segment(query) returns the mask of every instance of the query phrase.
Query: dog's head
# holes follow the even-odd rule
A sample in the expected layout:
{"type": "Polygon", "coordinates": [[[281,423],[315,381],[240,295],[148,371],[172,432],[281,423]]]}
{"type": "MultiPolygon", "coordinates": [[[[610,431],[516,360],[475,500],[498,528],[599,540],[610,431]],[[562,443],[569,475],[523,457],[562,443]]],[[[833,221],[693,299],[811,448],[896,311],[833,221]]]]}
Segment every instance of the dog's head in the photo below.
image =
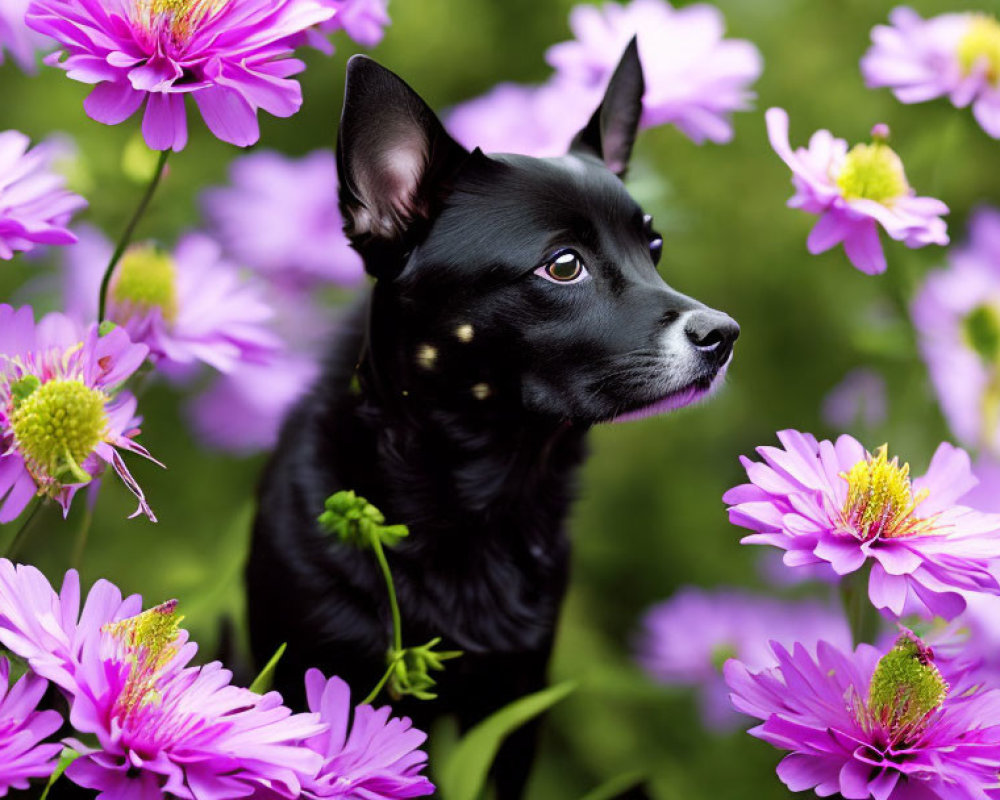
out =
{"type": "Polygon", "coordinates": [[[731,318],[671,289],[656,271],[663,240],[622,183],[639,121],[644,83],[634,39],[611,78],[603,101],[564,157],[544,159],[464,150],[446,132],[432,111],[401,79],[366,57],[356,56],[349,63],[345,102],[338,144],[342,204],[346,232],[376,281],[371,334],[381,376],[400,396],[433,398],[435,405],[511,409],[587,423],[627,418],[679,407],[710,391],[728,364],[739,328],[731,318]]]}

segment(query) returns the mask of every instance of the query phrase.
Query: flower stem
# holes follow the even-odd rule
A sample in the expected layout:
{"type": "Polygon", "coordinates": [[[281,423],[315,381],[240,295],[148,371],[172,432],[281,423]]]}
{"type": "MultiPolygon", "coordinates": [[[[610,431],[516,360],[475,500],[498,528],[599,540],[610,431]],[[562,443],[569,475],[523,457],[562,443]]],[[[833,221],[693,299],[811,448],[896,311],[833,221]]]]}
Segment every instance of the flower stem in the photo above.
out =
{"type": "Polygon", "coordinates": [[[842,579],[840,590],[855,646],[862,643],[874,643],[879,630],[881,618],[869,599],[870,564],[866,563],[863,567],[842,579]]]}
{"type": "Polygon", "coordinates": [[[78,529],[71,562],[70,566],[75,569],[79,570],[82,560],[94,514],[90,504],[88,503],[78,529]]]}
{"type": "Polygon", "coordinates": [[[156,168],[147,189],[118,242],[108,265],[105,270],[100,286],[98,320],[102,322],[105,318],[108,288],[114,270],[132,239],[136,227],[143,216],[162,178],[170,150],[164,150],[160,154],[156,168]]]}
{"type": "Polygon", "coordinates": [[[393,640],[394,646],[390,654],[389,662],[386,670],[374,688],[360,705],[365,705],[373,702],[391,676],[399,659],[403,656],[402,640],[401,619],[394,583],[381,541],[377,536],[372,538],[371,545],[382,572],[386,585],[392,615],[393,629],[393,640]]]}
{"type": "Polygon", "coordinates": [[[29,512],[25,515],[24,520],[19,528],[7,550],[6,556],[9,560],[13,561],[19,552],[25,541],[31,526],[36,517],[39,510],[42,506],[42,496],[36,495],[32,500],[29,512]]]}
{"type": "Polygon", "coordinates": [[[372,704],[386,684],[395,669],[398,660],[402,657],[402,653],[398,651],[395,657],[391,658],[385,671],[379,681],[365,699],[361,701],[358,705],[368,705],[372,704]]]}

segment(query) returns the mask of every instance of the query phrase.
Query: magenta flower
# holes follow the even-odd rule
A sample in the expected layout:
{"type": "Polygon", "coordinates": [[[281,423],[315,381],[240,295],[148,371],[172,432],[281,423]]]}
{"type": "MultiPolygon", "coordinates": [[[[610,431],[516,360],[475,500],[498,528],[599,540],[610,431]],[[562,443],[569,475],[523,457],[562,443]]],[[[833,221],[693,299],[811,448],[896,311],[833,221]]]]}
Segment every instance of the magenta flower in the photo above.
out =
{"type": "Polygon", "coordinates": [[[65,70],[71,79],[95,85],[84,104],[87,115],[100,122],[113,125],[124,121],[145,105],[142,127],[146,143],[154,150],[182,150],[187,143],[186,95],[191,94],[207,126],[220,140],[247,147],[259,140],[258,108],[281,118],[295,114],[302,104],[301,87],[289,78],[305,69],[303,62],[289,57],[292,37],[331,17],[335,11],[318,0],[63,0],[32,0],[26,16],[28,26],[55,39],[66,49],[47,60],[65,70]]]}
{"type": "Polygon", "coordinates": [[[758,447],[763,463],[740,457],[751,482],[731,489],[724,496],[732,523],[757,532],[741,539],[746,544],[770,544],[785,550],[784,563],[791,567],[824,563],[841,577],[870,564],[869,597],[874,605],[895,615],[916,614],[953,618],[966,607],[962,592],[1000,593],[1000,585],[989,562],[1000,557],[1000,515],[983,513],[956,503],[976,482],[967,453],[946,443],[940,444],[925,475],[910,481],[909,466],[889,458],[885,445],[870,454],[857,440],[847,435],[819,442],[811,435],[788,429],[777,434],[783,448],[758,447]]]}
{"type": "Polygon", "coordinates": [[[852,264],[863,273],[876,274],[886,271],[886,262],[878,234],[879,224],[893,238],[912,248],[948,243],[946,224],[940,217],[949,211],[938,199],[917,196],[907,181],[902,162],[885,141],[889,130],[881,125],[874,127],[872,144],[858,144],[849,150],[846,141],[833,137],[829,131],[819,130],[811,137],[808,148],[791,149],[788,134],[788,114],[781,108],[770,108],[766,114],[768,134],[772,147],[793,172],[792,182],[796,190],[788,205],[820,216],[807,241],[809,253],[819,254],[841,243],[852,264]]]}
{"type": "Polygon", "coordinates": [[[49,710],[38,712],[36,708],[48,686],[45,680],[33,675],[25,675],[11,687],[9,686],[10,666],[7,658],[0,658],[0,797],[6,796],[9,789],[28,790],[30,778],[46,778],[52,773],[62,746],[56,743],[44,744],[44,740],[59,730],[63,721],[58,712],[49,710]]]}
{"type": "Polygon", "coordinates": [[[315,776],[323,759],[297,743],[324,731],[317,714],[292,714],[274,692],[262,696],[230,684],[231,676],[217,661],[202,667],[187,667],[197,648],[180,628],[174,601],[137,614],[140,598],[123,599],[116,588],[103,580],[93,587],[79,616],[79,580],[74,570],[68,573],[58,596],[37,570],[0,561],[0,643],[26,660],[34,671],[49,678],[66,693],[70,704],[70,722],[77,731],[95,736],[100,749],[74,743],[81,755],[65,773],[76,784],[99,791],[102,798],[170,795],[187,800],[237,798],[266,787],[282,797],[295,798],[301,793],[302,781],[315,776]]]}
{"type": "Polygon", "coordinates": [[[629,4],[605,3],[602,7],[579,5],[572,10],[569,23],[577,39],[552,46],[546,57],[562,77],[602,92],[628,42],[636,34],[646,82],[642,126],[674,124],[697,144],[709,140],[720,144],[732,140],[733,130],[730,117],[733,112],[750,109],[754,94],[748,88],[761,74],[763,65],[759,50],[749,41],[724,39],[725,21],[720,11],[714,6],[699,3],[675,10],[666,0],[633,0],[629,4]]]}
{"type": "Polygon", "coordinates": [[[748,733],[790,753],[778,765],[777,775],[791,791],[813,790],[822,797],[838,794],[851,800],[932,800],[984,800],[994,796],[1000,762],[1000,692],[962,683],[951,688],[936,666],[930,648],[906,632],[886,655],[863,643],[852,654],[821,641],[815,656],[798,644],[790,652],[778,643],[772,647],[778,666],[757,671],[733,659],[724,668],[734,708],[763,721],[748,733]]]}
{"type": "Polygon", "coordinates": [[[948,13],[925,20],[909,7],[898,7],[890,13],[890,26],[878,25],[871,32],[872,46],[861,61],[861,69],[867,85],[872,88],[888,87],[901,103],[917,103],[947,96],[956,107],[972,106],[973,115],[985,131],[994,138],[1000,138],[1000,23],[994,17],[978,12],[948,13]]]}
{"type": "Polygon", "coordinates": [[[36,73],[36,51],[43,49],[51,49],[51,40],[34,32],[27,27],[25,20],[25,13],[30,0],[5,0],[0,6],[0,64],[2,64],[5,49],[24,72],[31,74],[36,73]]]}
{"type": "Polygon", "coordinates": [[[147,346],[133,343],[121,327],[101,335],[96,324],[84,330],[62,314],[51,313],[35,324],[32,308],[0,305],[0,522],[8,522],[18,516],[36,493],[53,497],[62,507],[65,515],[76,492],[100,476],[109,464],[140,501],[134,516],[142,513],[156,521],[143,493],[122,459],[119,449],[134,452],[157,463],[133,438],[139,431],[135,396],[117,388],[141,366],[148,352],[147,346]]]}
{"type": "Polygon", "coordinates": [[[303,796],[310,798],[364,798],[368,800],[395,800],[431,795],[436,788],[420,773],[426,764],[427,754],[417,749],[426,740],[426,734],[412,727],[409,718],[392,718],[389,706],[376,709],[369,705],[357,706],[351,721],[350,688],[337,676],[327,680],[319,670],[310,668],[305,677],[308,706],[329,727],[325,731],[307,739],[303,744],[323,757],[323,764],[317,776],[303,783],[303,796]]]}
{"type": "Polygon", "coordinates": [[[0,131],[0,259],[11,260],[15,251],[31,251],[36,244],[57,245],[71,244],[77,240],[66,228],[72,214],[88,205],[83,198],[64,189],[65,179],[51,171],[51,163],[58,154],[58,147],[53,143],[42,143],[29,150],[29,139],[18,131],[0,131]]]}
{"type": "Polygon", "coordinates": [[[885,379],[877,372],[868,368],[857,368],[849,372],[824,398],[822,409],[822,415],[825,422],[836,428],[848,428],[860,420],[864,426],[870,429],[877,427],[885,421],[887,413],[887,391],[885,379]]]}
{"type": "Polygon", "coordinates": [[[343,232],[343,223],[338,204],[336,158],[330,150],[319,150],[299,159],[293,159],[272,151],[256,152],[235,160],[230,169],[231,186],[208,189],[202,195],[202,206],[212,232],[235,261],[259,272],[278,285],[310,289],[321,281],[354,287],[363,279],[364,271],[360,257],[350,246],[343,232]]]}
{"type": "Polygon", "coordinates": [[[654,606],[646,613],[637,650],[639,663],[656,680],[669,685],[691,686],[698,689],[702,720],[712,730],[723,732],[733,729],[740,719],[732,710],[721,669],[727,659],[736,658],[755,670],[778,665],[768,644],[772,639],[788,646],[802,641],[813,650],[820,639],[848,648],[851,643],[851,633],[842,612],[815,602],[786,603],[738,591],[709,591],[687,586],[668,600],[654,606]]]}
{"type": "Polygon", "coordinates": [[[968,244],[949,253],[949,268],[929,273],[910,309],[918,333],[919,345],[946,420],[958,439],[969,446],[983,446],[1000,453],[1000,211],[983,207],[972,216],[968,244]]]}
{"type": "Polygon", "coordinates": [[[334,10],[334,15],[307,32],[307,43],[327,54],[332,54],[334,49],[328,38],[329,34],[342,30],[354,41],[366,47],[375,47],[384,37],[384,30],[391,22],[388,12],[388,0],[322,0],[324,5],[334,10]]]}

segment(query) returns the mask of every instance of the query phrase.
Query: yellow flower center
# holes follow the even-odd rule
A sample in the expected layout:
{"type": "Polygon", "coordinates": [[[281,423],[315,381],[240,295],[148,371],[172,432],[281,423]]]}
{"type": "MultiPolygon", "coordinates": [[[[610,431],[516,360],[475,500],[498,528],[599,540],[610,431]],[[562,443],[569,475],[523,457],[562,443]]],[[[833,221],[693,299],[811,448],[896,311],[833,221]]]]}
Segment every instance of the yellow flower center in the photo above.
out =
{"type": "Polygon", "coordinates": [[[964,74],[969,74],[981,64],[985,64],[987,77],[990,82],[996,84],[1000,78],[1000,23],[994,17],[984,14],[973,14],[968,29],[959,43],[957,57],[961,68],[964,74]]]}
{"type": "Polygon", "coordinates": [[[902,162],[893,149],[883,142],[876,141],[870,144],[864,143],[857,145],[850,150],[836,179],[836,183],[845,199],[868,199],[886,205],[903,196],[909,191],[909,187],[902,162]]]}
{"type": "Polygon", "coordinates": [[[153,32],[167,31],[177,42],[186,42],[205,18],[224,7],[229,0],[134,0],[138,22],[148,31],[153,32]]]}
{"type": "Polygon", "coordinates": [[[917,506],[929,493],[925,490],[913,496],[907,463],[900,466],[896,457],[889,461],[887,457],[887,445],[883,445],[863,460],[854,465],[849,472],[840,475],[848,481],[848,494],[842,513],[844,524],[852,534],[862,541],[870,541],[877,538],[896,538],[915,535],[930,530],[931,521],[916,518],[914,513],[917,506]]]}
{"type": "Polygon", "coordinates": [[[176,288],[176,269],[170,256],[148,244],[131,248],[123,257],[116,268],[110,287],[111,300],[120,308],[127,318],[136,313],[144,313],[155,308],[159,308],[164,319],[169,322],[175,318],[177,311],[176,288]]]}
{"type": "Polygon", "coordinates": [[[13,411],[9,422],[18,448],[24,456],[29,469],[42,488],[51,483],[85,483],[93,478],[80,465],[105,437],[108,422],[105,410],[106,397],[101,391],[87,386],[78,379],[54,379],[42,384],[32,375],[12,385],[13,411]]]}
{"type": "Polygon", "coordinates": [[[177,614],[177,600],[172,600],[127,619],[104,625],[101,629],[115,639],[119,649],[119,656],[129,664],[129,674],[124,686],[115,702],[114,715],[123,720],[136,711],[160,700],[157,684],[161,672],[178,653],[179,626],[184,617],[177,614]]]}

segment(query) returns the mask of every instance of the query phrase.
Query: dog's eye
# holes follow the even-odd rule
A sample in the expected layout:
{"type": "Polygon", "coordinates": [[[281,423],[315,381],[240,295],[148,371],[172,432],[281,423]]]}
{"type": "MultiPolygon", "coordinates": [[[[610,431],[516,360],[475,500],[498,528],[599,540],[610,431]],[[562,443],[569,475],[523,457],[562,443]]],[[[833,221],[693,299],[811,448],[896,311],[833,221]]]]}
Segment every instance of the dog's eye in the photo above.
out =
{"type": "Polygon", "coordinates": [[[654,265],[658,264],[662,255],[663,243],[662,237],[653,228],[653,219],[651,215],[644,215],[643,220],[643,230],[649,241],[649,246],[650,252],[654,265]]]}
{"type": "Polygon", "coordinates": [[[576,283],[586,278],[589,274],[580,257],[575,251],[565,250],[535,270],[534,273],[552,282],[563,284],[576,283]]]}

